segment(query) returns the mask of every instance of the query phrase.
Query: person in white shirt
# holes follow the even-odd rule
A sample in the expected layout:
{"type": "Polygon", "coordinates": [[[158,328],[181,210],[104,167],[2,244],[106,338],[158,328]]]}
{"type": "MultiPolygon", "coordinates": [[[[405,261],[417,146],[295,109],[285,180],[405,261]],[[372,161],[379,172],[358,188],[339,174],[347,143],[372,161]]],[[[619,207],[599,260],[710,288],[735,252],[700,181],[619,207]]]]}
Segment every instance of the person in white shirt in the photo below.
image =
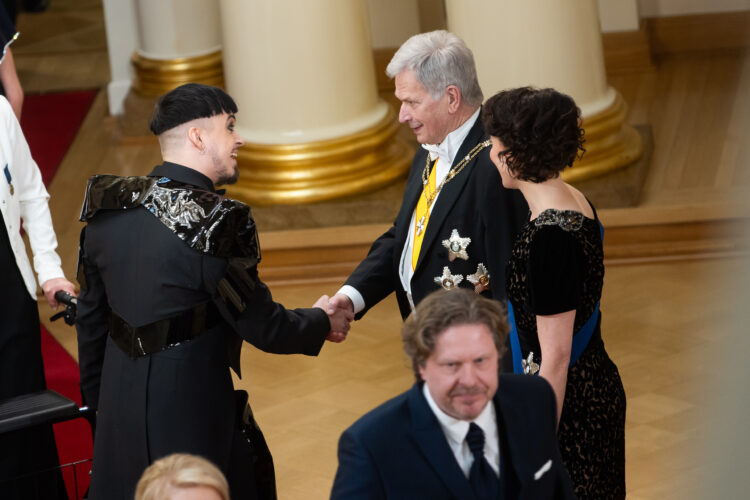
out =
{"type": "Polygon", "coordinates": [[[331,496],[333,500],[351,499],[429,498],[434,499],[550,499],[575,498],[570,480],[560,457],[556,435],[556,414],[554,392],[543,378],[509,374],[498,375],[499,361],[508,332],[504,307],[500,304],[463,288],[451,291],[438,290],[423,300],[405,322],[402,334],[405,351],[411,360],[417,381],[412,388],[363,416],[341,435],[338,452],[339,465],[331,496]]]}
{"type": "Polygon", "coordinates": [[[429,293],[439,288],[467,287],[486,297],[505,301],[503,273],[515,235],[527,215],[528,209],[523,199],[511,190],[504,189],[498,173],[489,159],[489,138],[484,132],[480,118],[483,95],[478,82],[472,53],[462,40],[453,34],[442,30],[413,36],[400,47],[387,67],[387,74],[395,80],[395,95],[402,102],[398,120],[409,125],[421,146],[415,153],[401,207],[392,227],[374,242],[367,257],[358,266],[332,300],[333,305],[353,311],[357,319],[395,290],[403,319],[429,293]]]}
{"type": "MultiPolygon", "coordinates": [[[[3,278],[3,285],[0,291],[0,316],[2,323],[0,330],[0,400],[42,390],[46,388],[41,352],[39,317],[37,305],[37,284],[34,274],[35,269],[45,297],[50,307],[56,308],[55,294],[59,289],[75,295],[75,286],[64,277],[60,259],[56,252],[57,243],[48,206],[48,194],[44,186],[39,169],[32,157],[18,121],[7,99],[0,95],[0,170],[0,210],[3,222],[0,232],[0,274],[3,278]],[[33,255],[34,271],[29,260],[21,233],[22,227],[28,236],[33,255]]],[[[22,475],[56,466],[58,462],[51,426],[0,434],[0,489],[8,495],[2,498],[28,498],[28,487],[18,482],[2,483],[22,475]]],[[[65,498],[65,491],[59,473],[50,475],[50,481],[36,475],[26,481],[45,489],[39,498],[65,498]]]]}

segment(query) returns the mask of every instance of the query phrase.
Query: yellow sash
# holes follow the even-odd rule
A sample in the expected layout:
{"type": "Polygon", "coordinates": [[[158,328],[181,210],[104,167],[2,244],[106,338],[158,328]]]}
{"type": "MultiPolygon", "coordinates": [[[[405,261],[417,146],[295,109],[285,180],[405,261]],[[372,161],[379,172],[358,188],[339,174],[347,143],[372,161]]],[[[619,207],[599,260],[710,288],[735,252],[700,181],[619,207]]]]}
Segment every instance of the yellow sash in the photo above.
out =
{"type": "MultiPolygon", "coordinates": [[[[430,214],[426,190],[423,189],[416,208],[415,217],[414,240],[412,250],[412,270],[415,270],[424,236],[429,219],[430,214]]],[[[429,192],[435,196],[436,184],[436,167],[437,159],[436,159],[430,174],[428,183],[429,187],[429,192]]]]}

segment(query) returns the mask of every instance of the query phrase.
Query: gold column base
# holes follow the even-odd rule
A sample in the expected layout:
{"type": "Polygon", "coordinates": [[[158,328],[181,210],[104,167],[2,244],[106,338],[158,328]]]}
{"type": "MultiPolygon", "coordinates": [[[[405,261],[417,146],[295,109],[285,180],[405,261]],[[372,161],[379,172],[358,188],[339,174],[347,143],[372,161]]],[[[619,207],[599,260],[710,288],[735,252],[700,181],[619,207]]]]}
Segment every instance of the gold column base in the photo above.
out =
{"type": "Polygon", "coordinates": [[[223,87],[224,83],[222,60],[222,50],[201,56],[160,60],[145,57],[135,52],[131,58],[135,75],[131,88],[138,94],[145,97],[157,97],[183,84],[192,82],[201,83],[214,86],[223,87]]]}
{"type": "Polygon", "coordinates": [[[239,181],[228,189],[228,194],[252,205],[263,205],[307,203],[370,192],[388,184],[405,174],[410,166],[413,148],[408,142],[398,137],[398,124],[395,113],[389,106],[385,117],[372,127],[351,135],[334,139],[300,144],[282,144],[274,145],[247,143],[240,148],[238,155],[240,174],[239,181]]]}
{"type": "Polygon", "coordinates": [[[586,151],[582,158],[576,161],[571,168],[563,171],[562,177],[565,181],[574,182],[599,176],[631,164],[640,158],[643,152],[642,138],[634,128],[625,122],[627,108],[625,102],[620,93],[616,91],[616,96],[614,101],[607,109],[583,120],[583,127],[585,131],[585,145],[586,151]]]}

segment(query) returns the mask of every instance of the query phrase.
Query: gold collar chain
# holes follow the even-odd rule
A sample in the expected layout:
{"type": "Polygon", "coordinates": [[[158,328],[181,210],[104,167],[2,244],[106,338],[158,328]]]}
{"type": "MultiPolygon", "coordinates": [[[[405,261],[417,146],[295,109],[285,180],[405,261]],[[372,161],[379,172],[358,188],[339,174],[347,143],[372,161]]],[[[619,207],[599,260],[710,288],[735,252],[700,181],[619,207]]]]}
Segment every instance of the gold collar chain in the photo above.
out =
{"type": "Polygon", "coordinates": [[[437,195],[446,184],[460,173],[470,161],[474,159],[483,149],[491,145],[491,141],[487,140],[478,144],[457,164],[451,168],[433,194],[429,188],[430,160],[430,156],[428,152],[426,159],[426,164],[423,170],[422,178],[427,211],[437,195]]]}

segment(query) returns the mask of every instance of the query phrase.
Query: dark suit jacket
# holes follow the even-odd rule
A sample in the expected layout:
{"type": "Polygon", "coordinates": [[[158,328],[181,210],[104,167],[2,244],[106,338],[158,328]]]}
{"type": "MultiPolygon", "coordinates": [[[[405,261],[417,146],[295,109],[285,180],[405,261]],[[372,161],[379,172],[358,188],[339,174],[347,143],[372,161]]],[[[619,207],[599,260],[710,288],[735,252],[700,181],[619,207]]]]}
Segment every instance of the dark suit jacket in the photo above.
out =
{"type": "MultiPolygon", "coordinates": [[[[457,463],[438,421],[424,397],[421,384],[417,383],[408,391],[385,403],[364,416],[342,434],[339,444],[339,465],[331,496],[333,500],[356,499],[449,499],[472,500],[474,496],[468,481],[457,463]]],[[[497,392],[493,400],[497,413],[500,439],[508,451],[500,460],[509,460],[512,469],[515,499],[575,499],[571,483],[560,457],[556,435],[554,395],[548,383],[542,378],[518,375],[501,375],[497,392]]]]}
{"type": "MultiPolygon", "coordinates": [[[[514,237],[527,218],[528,208],[519,191],[503,189],[499,173],[489,158],[489,146],[466,166],[461,173],[443,187],[430,216],[417,264],[411,283],[413,300],[416,306],[426,295],[440,287],[433,279],[442,275],[444,266],[448,266],[452,274],[461,274],[465,280],[458,286],[473,288],[465,276],[476,273],[479,262],[483,263],[490,273],[490,289],[482,294],[487,297],[505,301],[504,274],[514,237]],[[471,237],[471,242],[467,249],[469,260],[456,259],[449,263],[449,254],[441,241],[449,239],[453,229],[457,229],[460,237],[471,237]]],[[[392,227],[374,242],[366,258],[359,265],[346,282],[362,294],[366,307],[357,318],[391,293],[396,292],[401,314],[405,319],[411,311],[399,277],[399,262],[409,231],[410,222],[422,189],[422,175],[428,152],[419,147],[412,164],[401,207],[392,227]]],[[[454,161],[454,165],[461,161],[475,146],[488,138],[482,127],[480,115],[461,146],[454,161]]]]}
{"type": "MultiPolygon", "coordinates": [[[[86,285],[79,296],[77,323],[82,395],[86,403],[99,410],[94,446],[91,500],[132,499],[136,483],[144,468],[159,457],[175,452],[193,453],[209,459],[228,476],[233,498],[252,498],[253,476],[249,454],[243,451],[234,392],[229,367],[228,345],[233,345],[238,335],[259,348],[269,352],[317,355],[329,329],[328,317],[319,309],[288,310],[273,301],[268,288],[259,281],[251,296],[244,297],[248,308],[230,324],[217,316],[197,339],[148,355],[131,359],[107,336],[111,310],[135,328],[143,326],[211,301],[216,295],[217,284],[226,272],[228,260],[193,250],[144,207],[125,210],[99,211],[90,221],[82,233],[80,265],[83,269],[86,285]]],[[[193,170],[175,164],[165,164],[155,168],[151,175],[168,177],[176,181],[205,190],[214,190],[210,180],[193,170]]]]}

